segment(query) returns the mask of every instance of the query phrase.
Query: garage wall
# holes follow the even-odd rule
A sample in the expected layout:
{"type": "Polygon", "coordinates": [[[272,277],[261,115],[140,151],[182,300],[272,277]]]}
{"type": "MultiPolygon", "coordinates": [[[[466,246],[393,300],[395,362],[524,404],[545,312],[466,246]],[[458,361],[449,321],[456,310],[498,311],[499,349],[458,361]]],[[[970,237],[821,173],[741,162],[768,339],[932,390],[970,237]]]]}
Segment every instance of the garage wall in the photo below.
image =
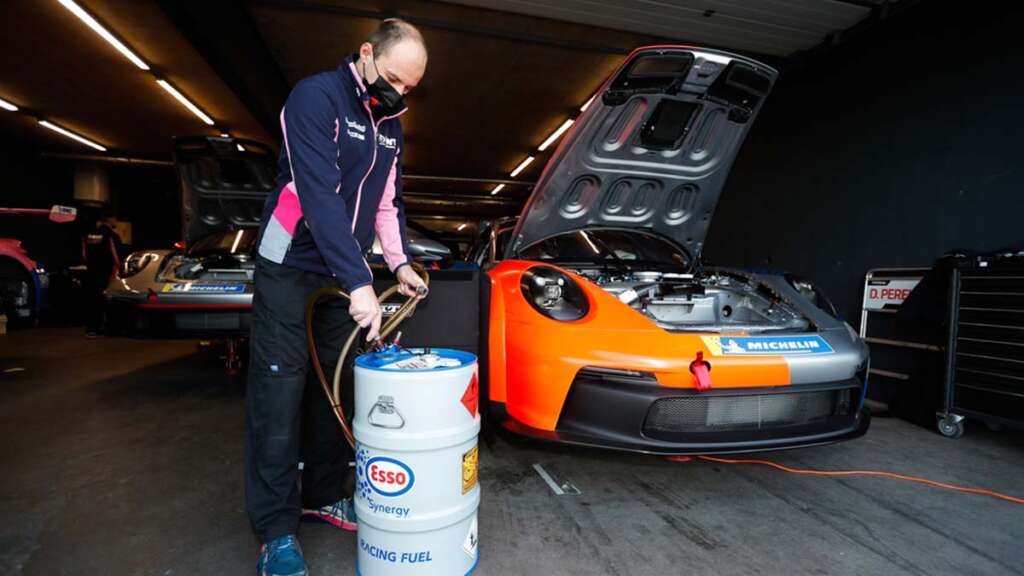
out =
{"type": "MultiPolygon", "coordinates": [[[[181,237],[180,196],[174,171],[168,167],[111,165],[107,166],[111,195],[110,213],[118,219],[133,223],[133,248],[166,248],[181,237]]],[[[3,176],[0,206],[17,207],[48,208],[54,204],[77,206],[73,198],[74,164],[68,160],[42,158],[40,147],[31,142],[8,138],[0,132],[0,172],[3,176]]],[[[50,223],[44,216],[0,215],[0,237],[13,237],[21,240],[31,255],[51,269],[78,264],[80,259],[79,223],[65,224],[50,223]]]]}
{"type": "MultiPolygon", "coordinates": [[[[50,164],[40,160],[38,148],[32,143],[10,138],[0,132],[0,172],[3,176],[3,181],[0,185],[0,205],[5,207],[48,208],[54,204],[72,204],[73,190],[73,173],[70,165],[50,164]]],[[[0,237],[10,237],[20,239],[32,257],[42,262],[50,268],[70,263],[79,244],[76,224],[59,225],[50,223],[44,216],[0,215],[0,237]]]]}
{"type": "Polygon", "coordinates": [[[983,251],[1024,244],[1024,172],[1022,168],[1024,70],[1020,61],[1024,12],[1017,3],[985,3],[980,10],[930,5],[926,1],[880,27],[878,31],[796,71],[784,72],[741,151],[710,229],[705,254],[711,263],[786,269],[816,280],[836,303],[845,318],[857,325],[864,273],[872,267],[927,265],[944,252],[957,247],[983,251]]]}

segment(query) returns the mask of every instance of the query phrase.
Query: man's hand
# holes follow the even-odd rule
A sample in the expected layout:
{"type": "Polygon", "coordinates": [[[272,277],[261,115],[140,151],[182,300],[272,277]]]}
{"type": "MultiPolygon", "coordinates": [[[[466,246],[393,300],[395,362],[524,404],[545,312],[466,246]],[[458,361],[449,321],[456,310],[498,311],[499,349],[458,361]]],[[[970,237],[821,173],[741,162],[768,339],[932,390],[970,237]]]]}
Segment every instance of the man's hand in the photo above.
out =
{"type": "Polygon", "coordinates": [[[423,299],[427,293],[427,287],[424,281],[415,271],[411,265],[401,265],[396,272],[396,276],[399,283],[399,293],[408,297],[414,296],[418,299],[423,299]]]}
{"type": "Polygon", "coordinates": [[[350,295],[350,301],[349,313],[361,328],[369,328],[366,340],[371,341],[378,338],[382,317],[382,310],[372,285],[366,285],[352,291],[350,295]]]}

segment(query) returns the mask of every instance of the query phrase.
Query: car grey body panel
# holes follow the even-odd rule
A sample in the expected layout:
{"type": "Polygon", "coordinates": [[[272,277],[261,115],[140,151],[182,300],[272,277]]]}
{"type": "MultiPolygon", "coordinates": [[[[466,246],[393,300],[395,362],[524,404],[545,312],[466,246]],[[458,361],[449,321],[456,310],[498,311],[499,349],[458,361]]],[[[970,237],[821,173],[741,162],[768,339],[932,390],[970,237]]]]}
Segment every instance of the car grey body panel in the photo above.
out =
{"type": "MultiPolygon", "coordinates": [[[[149,250],[133,253],[131,257],[151,256],[145,266],[138,273],[127,277],[119,276],[110,282],[105,292],[106,299],[112,302],[147,305],[151,307],[164,306],[169,308],[190,306],[216,309],[217,305],[233,309],[251,305],[253,292],[253,268],[225,271],[238,274],[238,278],[225,280],[211,279],[185,279],[176,277],[172,271],[189,254],[180,250],[149,250]],[[240,292],[216,291],[217,285],[226,287],[242,285],[240,292]]],[[[408,251],[415,261],[434,262],[450,259],[451,251],[439,241],[423,237],[411,228],[409,232],[408,251]]],[[[242,261],[249,259],[252,255],[243,255],[242,261]]]]}
{"type": "Polygon", "coordinates": [[[774,69],[741,56],[713,50],[680,48],[652,48],[639,50],[607,81],[586,111],[582,114],[547,165],[521,216],[506,255],[511,257],[538,241],[563,232],[603,226],[644,229],[668,236],[694,257],[700,253],[710,221],[734,158],[777,75],[774,69]],[[665,79],[678,83],[662,90],[643,87],[665,79]]]}
{"type": "Polygon", "coordinates": [[[258,228],[267,195],[273,190],[276,171],[275,155],[267,146],[253,141],[214,137],[176,138],[174,158],[182,196],[183,236],[187,247],[215,232],[243,228],[258,228]]]}
{"type": "Polygon", "coordinates": [[[861,338],[843,321],[828,314],[792,287],[785,277],[779,274],[766,274],[752,273],[739,269],[716,267],[711,270],[719,270],[752,278],[768,286],[780,296],[799,309],[802,314],[809,319],[817,331],[802,333],[789,333],[785,335],[817,334],[826,340],[835,352],[828,354],[799,356],[794,354],[785,357],[790,370],[790,385],[809,384],[845,380],[853,377],[865,367],[869,354],[867,346],[861,338]]]}

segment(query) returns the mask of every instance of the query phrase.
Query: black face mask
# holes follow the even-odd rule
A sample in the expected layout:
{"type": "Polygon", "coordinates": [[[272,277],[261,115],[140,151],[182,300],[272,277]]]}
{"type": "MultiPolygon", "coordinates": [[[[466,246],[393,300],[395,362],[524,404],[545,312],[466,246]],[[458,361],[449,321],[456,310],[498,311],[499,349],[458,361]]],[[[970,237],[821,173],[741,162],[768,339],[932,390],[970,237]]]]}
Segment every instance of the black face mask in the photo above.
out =
{"type": "Polygon", "coordinates": [[[375,69],[378,77],[375,82],[369,84],[366,80],[366,67],[364,62],[364,80],[368,94],[379,102],[379,111],[385,116],[395,114],[405,108],[403,96],[383,78],[376,66],[375,58],[373,60],[375,69]]]}

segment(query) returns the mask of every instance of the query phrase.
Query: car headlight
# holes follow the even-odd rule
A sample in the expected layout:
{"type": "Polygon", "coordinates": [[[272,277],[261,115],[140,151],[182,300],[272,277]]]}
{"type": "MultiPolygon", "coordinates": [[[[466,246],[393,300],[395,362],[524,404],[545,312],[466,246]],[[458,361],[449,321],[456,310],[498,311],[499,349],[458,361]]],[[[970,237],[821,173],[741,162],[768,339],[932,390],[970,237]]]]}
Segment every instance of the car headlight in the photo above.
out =
{"type": "Polygon", "coordinates": [[[833,303],[812,283],[795,275],[787,274],[786,278],[792,287],[816,306],[835,318],[839,318],[839,314],[833,303]]]}
{"type": "Polygon", "coordinates": [[[131,277],[140,272],[150,263],[158,258],[157,254],[149,253],[131,253],[122,264],[120,276],[123,278],[131,277]]]}
{"type": "Polygon", "coordinates": [[[521,276],[520,287],[524,297],[538,312],[552,319],[563,321],[574,321],[582,318],[589,312],[589,302],[580,285],[567,274],[555,268],[547,266],[534,266],[525,271],[521,276]]]}

